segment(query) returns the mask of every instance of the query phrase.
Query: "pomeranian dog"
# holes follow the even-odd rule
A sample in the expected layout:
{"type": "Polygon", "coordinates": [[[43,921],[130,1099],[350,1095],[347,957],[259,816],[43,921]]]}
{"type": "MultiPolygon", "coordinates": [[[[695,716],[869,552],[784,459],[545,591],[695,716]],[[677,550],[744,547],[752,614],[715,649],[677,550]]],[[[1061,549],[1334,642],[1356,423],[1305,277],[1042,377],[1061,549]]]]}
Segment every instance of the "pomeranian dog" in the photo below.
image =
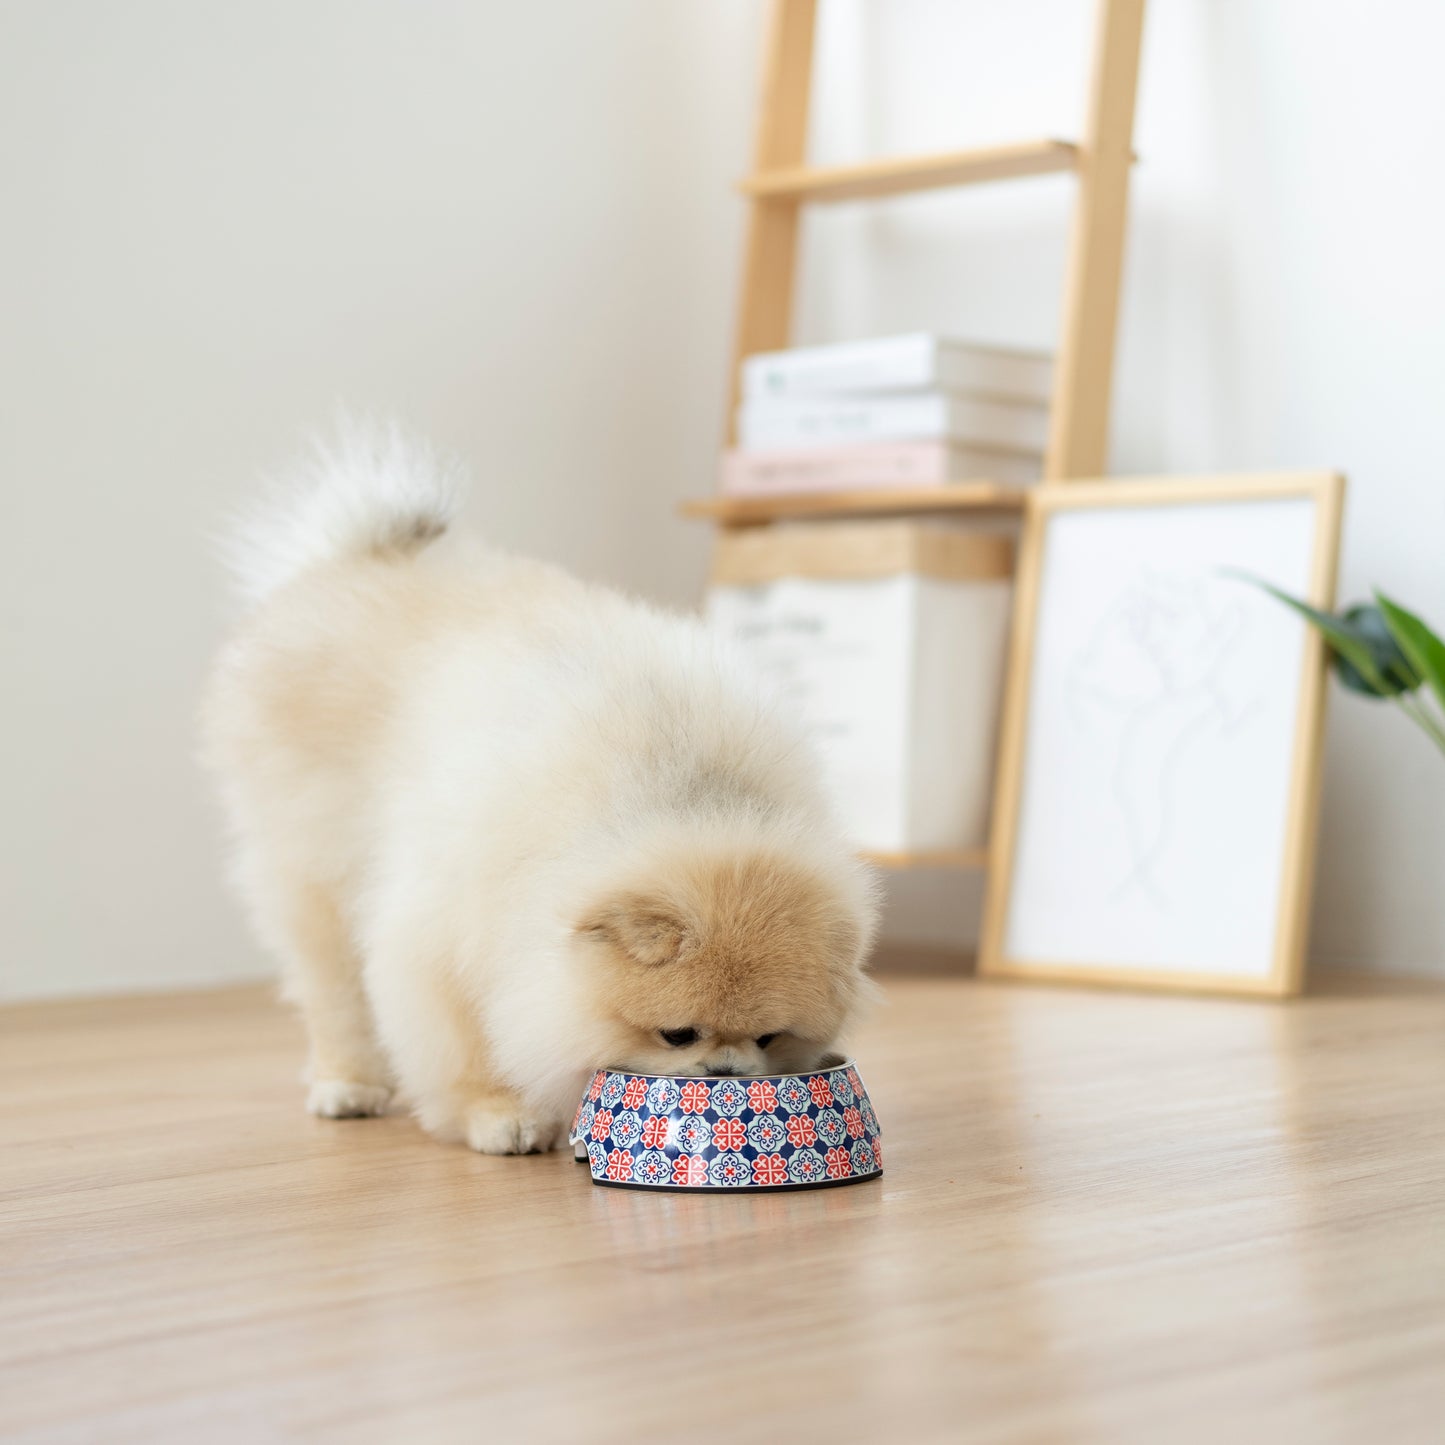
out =
{"type": "Polygon", "coordinates": [[[308,1109],[327,1118],[379,1114],[398,1096],[432,1135],[488,1153],[540,1152],[557,1142],[589,1072],[602,1065],[684,1075],[808,1069],[833,1050],[867,988],[863,968],[876,925],[875,884],[836,826],[805,743],[701,624],[449,533],[459,496],[455,470],[393,429],[352,427],[311,459],[238,533],[232,561],[250,610],[217,662],[204,705],[205,758],[218,777],[236,842],[235,877],[263,943],[276,955],[309,1034],[308,1109]]]}

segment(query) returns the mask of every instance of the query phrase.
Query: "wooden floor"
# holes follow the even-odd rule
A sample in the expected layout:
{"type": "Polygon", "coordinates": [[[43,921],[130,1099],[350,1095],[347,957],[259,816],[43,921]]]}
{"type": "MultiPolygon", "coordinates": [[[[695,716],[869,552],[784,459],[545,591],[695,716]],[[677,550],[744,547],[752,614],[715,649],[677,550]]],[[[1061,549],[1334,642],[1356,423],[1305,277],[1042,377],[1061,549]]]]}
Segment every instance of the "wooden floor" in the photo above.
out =
{"type": "Polygon", "coordinates": [[[328,1124],[301,1113],[296,1028],[260,991],[14,1008],[0,1018],[0,1436],[31,1441],[593,1442],[654,1440],[1205,1442],[1401,1442],[1445,1439],[1445,993],[1422,986],[1347,988],[1292,1004],[1140,997],[945,980],[899,980],[857,1051],[889,1141],[883,1181],[797,1196],[662,1197],[596,1188],[566,1155],[495,1160],[428,1143],[405,1118],[328,1124]]]}

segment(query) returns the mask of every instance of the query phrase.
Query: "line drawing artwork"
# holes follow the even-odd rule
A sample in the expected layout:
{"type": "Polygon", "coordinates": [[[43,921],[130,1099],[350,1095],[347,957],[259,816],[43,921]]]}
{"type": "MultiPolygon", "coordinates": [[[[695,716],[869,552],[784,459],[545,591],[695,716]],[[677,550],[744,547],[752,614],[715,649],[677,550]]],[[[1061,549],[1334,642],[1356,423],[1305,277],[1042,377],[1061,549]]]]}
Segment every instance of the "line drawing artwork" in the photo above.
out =
{"type": "Polygon", "coordinates": [[[1256,715],[1262,701],[1238,664],[1249,633],[1249,611],[1243,600],[1211,574],[1163,573],[1145,566],[1117,590],[1071,660],[1067,686],[1073,720],[1086,734],[1102,738],[1110,753],[1109,784],[1127,848],[1128,869],[1111,890],[1110,901],[1117,904],[1138,893],[1166,913],[1171,901],[1157,874],[1187,821],[1179,816],[1180,771],[1207,738],[1236,734],[1256,715]]]}

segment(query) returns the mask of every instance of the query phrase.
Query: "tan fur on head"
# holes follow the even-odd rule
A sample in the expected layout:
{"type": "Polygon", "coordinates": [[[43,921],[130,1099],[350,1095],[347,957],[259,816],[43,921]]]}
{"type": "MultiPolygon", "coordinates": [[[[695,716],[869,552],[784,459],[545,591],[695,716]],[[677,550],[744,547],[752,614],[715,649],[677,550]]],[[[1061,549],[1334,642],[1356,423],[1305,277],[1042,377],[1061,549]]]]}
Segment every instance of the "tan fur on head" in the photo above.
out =
{"type": "Polygon", "coordinates": [[[695,619],[671,616],[548,568],[440,534],[456,507],[452,474],[391,429],[364,434],[318,452],[291,502],[256,518],[237,557],[253,610],[217,664],[205,709],[206,757],[219,775],[237,842],[237,876],[260,933],[278,955],[311,1037],[311,1108],[325,1115],[380,1113],[396,1090],[433,1134],[493,1153],[550,1147],[594,1067],[618,1063],[665,1072],[772,1071],[810,1066],[835,1046],[866,986],[861,972],[877,915],[871,880],[837,831],[806,745],[695,619]],[[660,1033],[684,1029],[697,1036],[674,1048],[660,1033]]]}
{"type": "Polygon", "coordinates": [[[611,894],[585,914],[577,931],[590,947],[586,964],[598,1013],[615,1021],[617,1045],[609,1064],[665,1072],[748,1072],[809,1067],[833,1044],[861,995],[867,892],[849,877],[847,862],[810,866],[795,855],[734,848],[663,853],[650,859],[647,883],[611,894]],[[670,1046],[661,1034],[682,1029],[696,1031],[694,1043],[670,1046]],[[774,1041],[761,1048],[756,1040],[770,1036],[774,1041]]]}

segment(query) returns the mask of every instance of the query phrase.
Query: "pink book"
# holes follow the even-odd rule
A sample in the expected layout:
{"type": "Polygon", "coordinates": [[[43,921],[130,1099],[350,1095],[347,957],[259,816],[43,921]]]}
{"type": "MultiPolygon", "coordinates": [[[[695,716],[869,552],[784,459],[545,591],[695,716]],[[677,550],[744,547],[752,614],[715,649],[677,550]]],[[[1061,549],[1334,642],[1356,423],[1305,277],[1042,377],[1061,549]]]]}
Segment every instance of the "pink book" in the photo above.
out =
{"type": "Polygon", "coordinates": [[[749,495],[933,485],[956,481],[985,480],[1008,484],[1026,484],[1039,479],[1042,461],[1036,454],[959,445],[940,440],[857,444],[816,448],[790,448],[775,450],[729,450],[721,460],[721,491],[734,495],[749,495]]]}

